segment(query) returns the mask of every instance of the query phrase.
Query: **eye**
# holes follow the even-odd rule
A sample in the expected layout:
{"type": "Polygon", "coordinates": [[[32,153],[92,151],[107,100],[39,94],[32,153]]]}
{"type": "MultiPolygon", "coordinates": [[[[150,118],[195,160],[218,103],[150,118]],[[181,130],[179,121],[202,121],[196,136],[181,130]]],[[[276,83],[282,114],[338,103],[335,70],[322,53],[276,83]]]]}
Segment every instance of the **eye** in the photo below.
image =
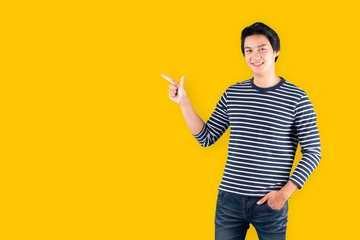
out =
{"type": "Polygon", "coordinates": [[[246,52],[250,52],[252,50],[246,50],[246,52]]]}
{"type": "Polygon", "coordinates": [[[266,50],[265,48],[261,48],[261,51],[266,50]]]}

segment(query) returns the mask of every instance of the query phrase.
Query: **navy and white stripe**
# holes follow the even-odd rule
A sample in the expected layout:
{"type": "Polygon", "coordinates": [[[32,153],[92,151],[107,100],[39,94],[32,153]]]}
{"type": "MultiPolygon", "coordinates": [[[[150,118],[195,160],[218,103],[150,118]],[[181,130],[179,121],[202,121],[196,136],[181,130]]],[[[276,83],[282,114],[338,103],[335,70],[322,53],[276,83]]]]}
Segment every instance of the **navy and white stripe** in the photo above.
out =
{"type": "Polygon", "coordinates": [[[215,143],[231,125],[227,159],[222,179],[218,189],[225,191],[251,196],[263,196],[273,190],[280,190],[290,179],[301,189],[309,176],[318,165],[321,158],[321,149],[320,138],[316,122],[316,115],[312,104],[304,91],[281,77],[281,81],[275,86],[268,88],[261,88],[255,85],[252,78],[235,84],[228,87],[219,100],[214,111],[199,134],[193,135],[202,147],[206,147],[215,143]],[[289,178],[299,141],[301,146],[302,158],[289,178]]]}

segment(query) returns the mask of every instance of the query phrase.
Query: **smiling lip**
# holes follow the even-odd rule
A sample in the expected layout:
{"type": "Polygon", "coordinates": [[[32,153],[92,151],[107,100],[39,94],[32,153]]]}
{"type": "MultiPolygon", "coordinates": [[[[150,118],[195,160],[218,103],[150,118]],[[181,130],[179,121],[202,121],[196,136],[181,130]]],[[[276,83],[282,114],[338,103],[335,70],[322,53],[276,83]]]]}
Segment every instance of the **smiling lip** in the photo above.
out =
{"type": "Polygon", "coordinates": [[[258,64],[259,65],[255,65],[255,63],[253,63],[252,63],[255,67],[259,67],[263,65],[264,62],[263,62],[260,64],[256,63],[256,64],[258,64]]]}

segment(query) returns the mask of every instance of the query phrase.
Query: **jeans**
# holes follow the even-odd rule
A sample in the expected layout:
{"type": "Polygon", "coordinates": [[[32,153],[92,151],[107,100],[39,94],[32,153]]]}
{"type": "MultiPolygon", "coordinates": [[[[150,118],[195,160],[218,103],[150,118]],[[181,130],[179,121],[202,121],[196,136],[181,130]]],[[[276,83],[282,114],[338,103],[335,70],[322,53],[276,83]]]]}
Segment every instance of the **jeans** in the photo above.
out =
{"type": "Polygon", "coordinates": [[[263,197],[246,196],[221,190],[219,189],[216,208],[215,221],[215,240],[244,240],[250,223],[253,225],[260,240],[285,240],[286,236],[288,208],[288,201],[286,201],[283,207],[278,210],[273,209],[269,206],[267,201],[260,205],[256,202],[263,197]]]}

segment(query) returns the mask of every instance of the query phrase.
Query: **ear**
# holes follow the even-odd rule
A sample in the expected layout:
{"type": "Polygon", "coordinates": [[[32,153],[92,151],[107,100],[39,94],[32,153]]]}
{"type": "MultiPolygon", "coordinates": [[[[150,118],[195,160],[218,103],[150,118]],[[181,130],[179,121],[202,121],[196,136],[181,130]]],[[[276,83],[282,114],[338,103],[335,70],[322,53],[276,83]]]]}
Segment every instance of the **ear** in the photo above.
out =
{"type": "Polygon", "coordinates": [[[279,54],[279,51],[275,51],[275,56],[276,58],[279,54]]]}

